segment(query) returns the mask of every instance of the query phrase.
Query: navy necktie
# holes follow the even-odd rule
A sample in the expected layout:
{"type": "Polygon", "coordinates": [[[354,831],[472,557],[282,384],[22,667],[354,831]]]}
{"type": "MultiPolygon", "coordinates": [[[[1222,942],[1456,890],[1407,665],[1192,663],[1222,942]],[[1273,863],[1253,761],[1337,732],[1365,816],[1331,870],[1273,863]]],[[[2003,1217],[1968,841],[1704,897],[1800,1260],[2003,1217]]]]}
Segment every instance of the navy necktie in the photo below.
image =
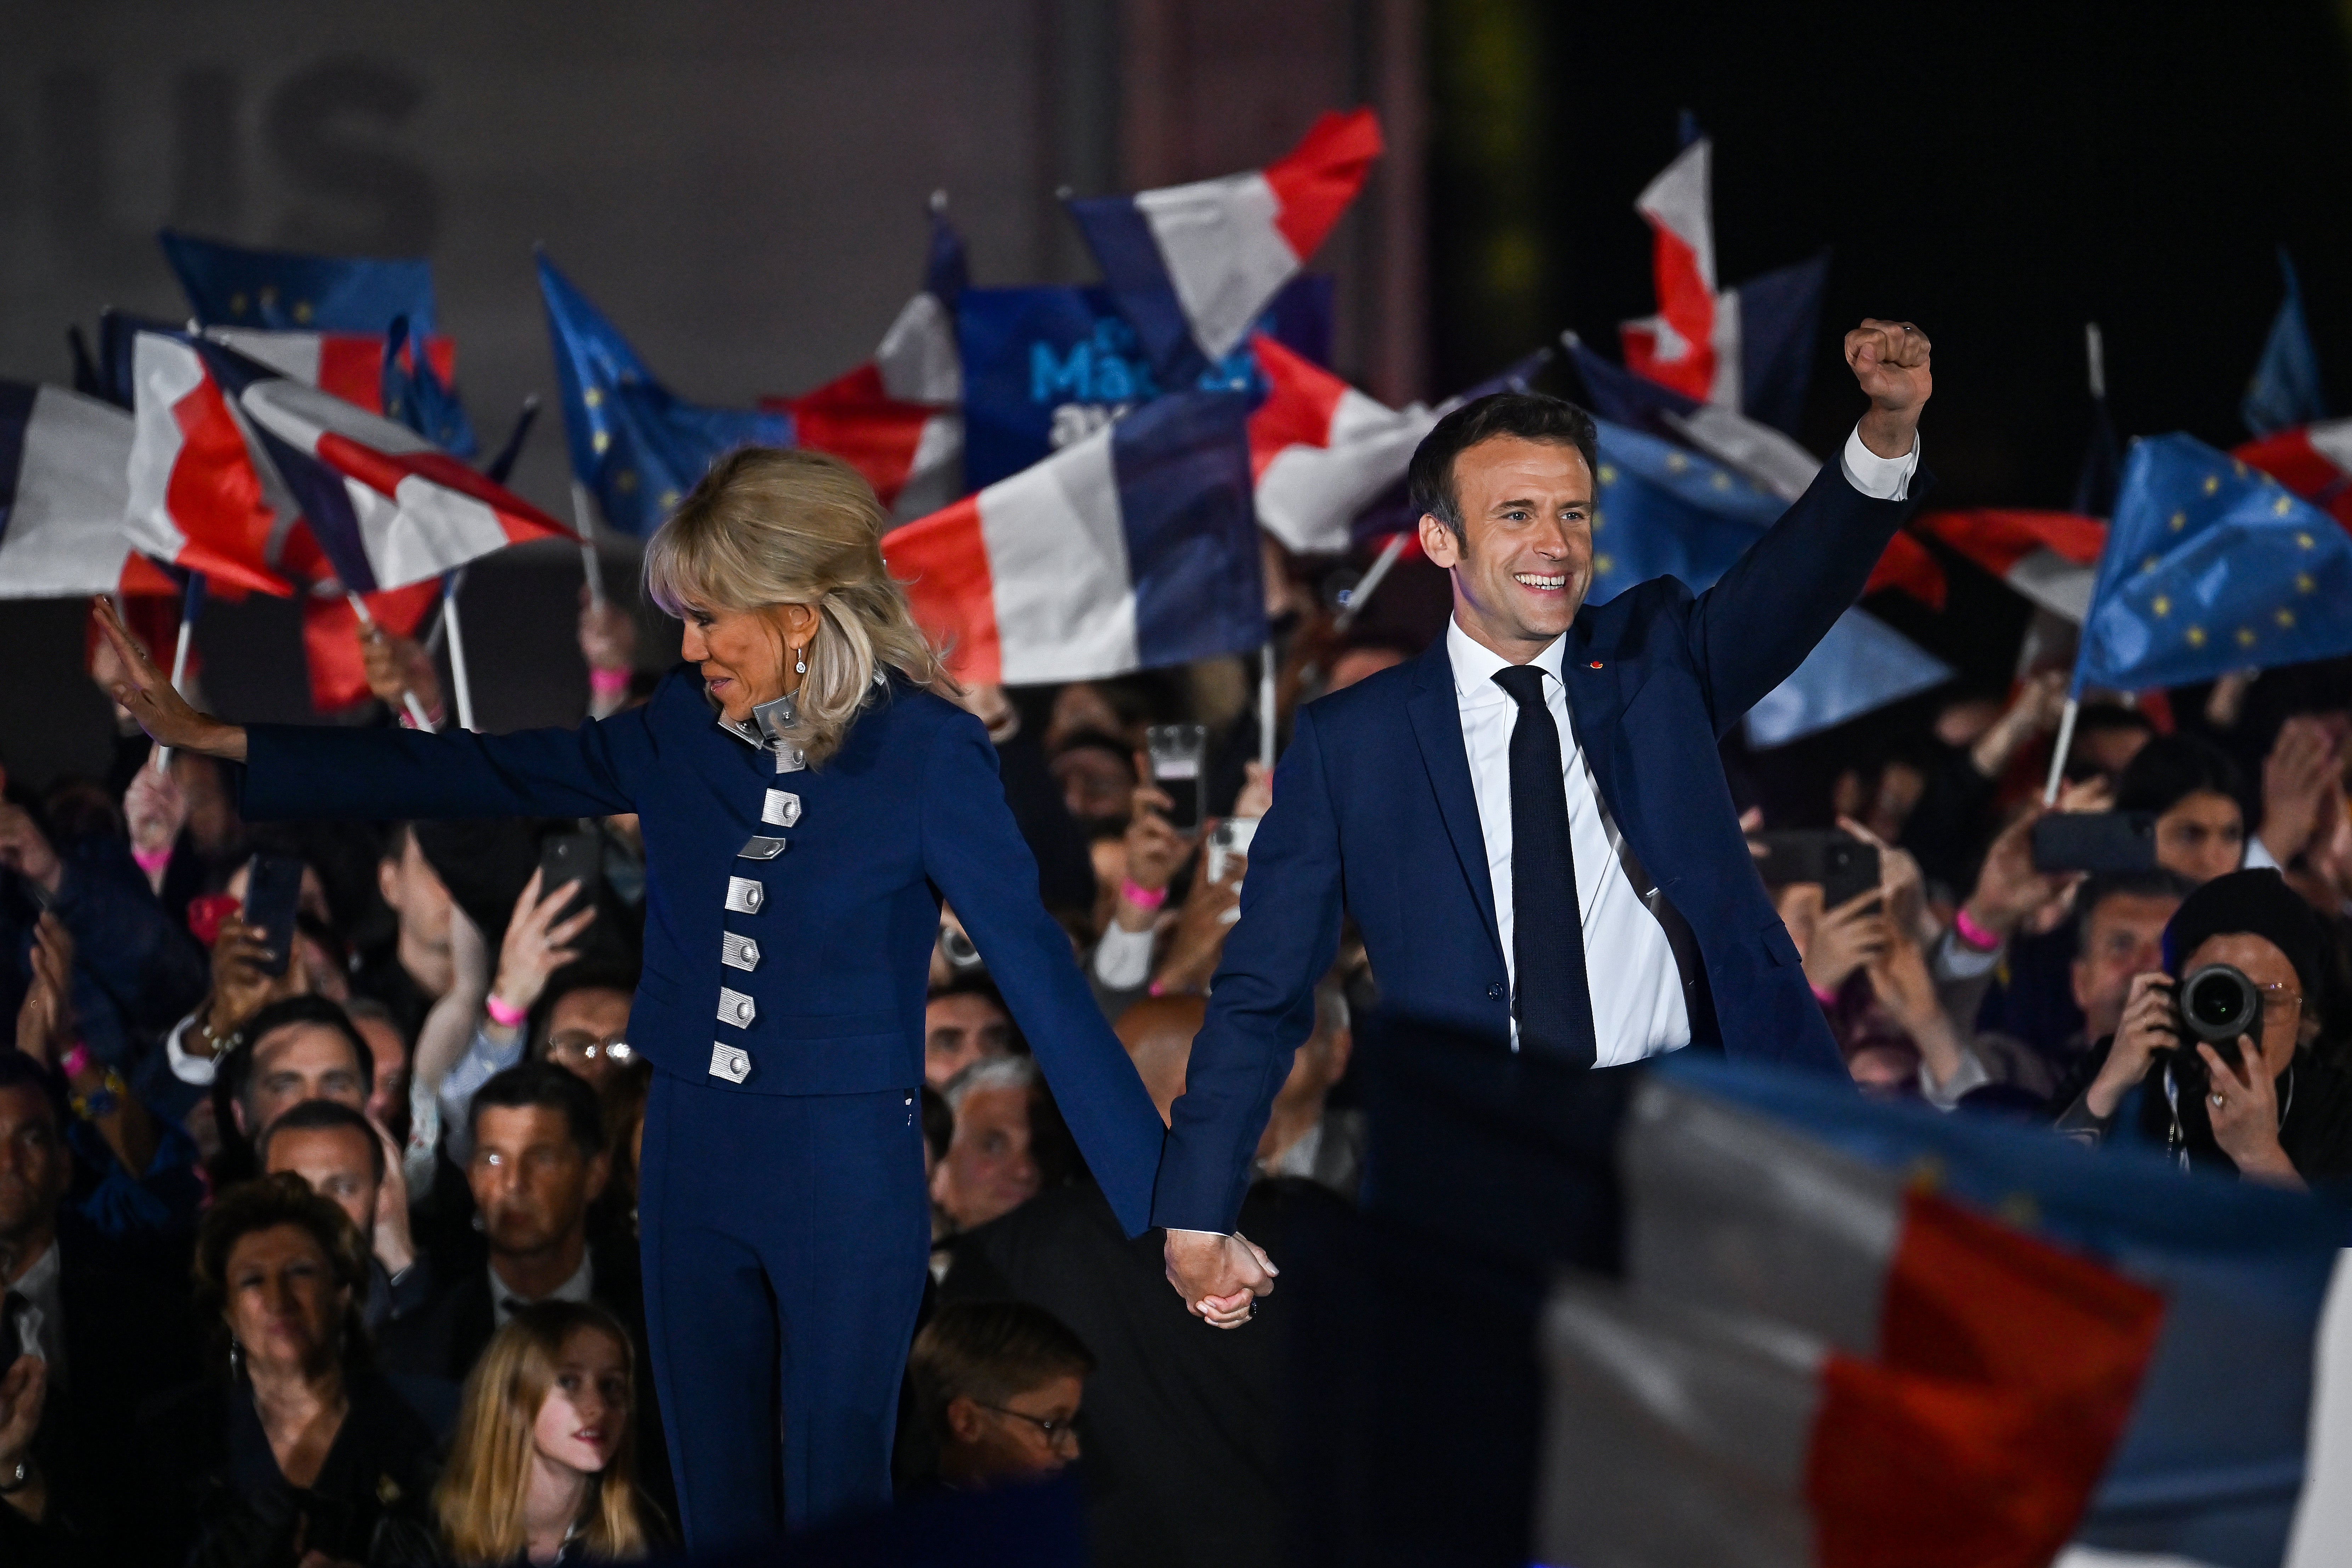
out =
{"type": "Polygon", "coordinates": [[[1500,669],[1493,678],[1518,705],[1508,749],[1511,788],[1513,952],[1516,984],[1515,1009],[1521,1051],[1589,1068],[1596,1060],[1596,1044],[1565,792],[1563,758],[1558,726],[1544,699],[1544,671],[1531,664],[1500,669]]]}

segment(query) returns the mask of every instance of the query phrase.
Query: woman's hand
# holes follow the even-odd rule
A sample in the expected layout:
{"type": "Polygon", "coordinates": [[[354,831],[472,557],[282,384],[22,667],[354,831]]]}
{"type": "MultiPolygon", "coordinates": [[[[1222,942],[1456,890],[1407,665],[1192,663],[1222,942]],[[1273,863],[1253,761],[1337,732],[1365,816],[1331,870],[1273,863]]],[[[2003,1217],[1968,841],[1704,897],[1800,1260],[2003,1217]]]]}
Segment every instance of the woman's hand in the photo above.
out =
{"type": "Polygon", "coordinates": [[[1213,882],[1206,875],[1204,845],[1191,889],[1154,982],[1157,991],[1188,993],[1204,989],[1221,961],[1223,946],[1238,916],[1238,901],[1248,858],[1243,854],[1227,854],[1223,877],[1213,882]]]}
{"type": "Polygon", "coordinates": [[[414,694],[429,716],[442,712],[441,692],[434,662],[415,639],[398,634],[378,622],[361,626],[358,630],[364,675],[372,694],[396,711],[404,710],[407,695],[414,694]]]}
{"type": "Polygon", "coordinates": [[[132,848],[143,866],[152,859],[154,868],[147,872],[151,886],[160,893],[169,855],[186,822],[190,810],[184,795],[168,770],[140,766],[126,791],[122,804],[132,848]]]}
{"type": "Polygon", "coordinates": [[[2171,978],[2154,971],[2134,976],[2119,1024],[2105,1061],[2084,1097],[2088,1110],[2102,1120],[2113,1115],[2121,1096],[2144,1079],[2157,1052],[2180,1047],[2171,978]]]}
{"type": "Polygon", "coordinates": [[[2274,1080],[2294,1053],[2294,1042],[2291,1037],[2281,1043],[2279,1058],[2267,1056],[2253,1038],[2242,1036],[2238,1042],[2240,1063],[2233,1068],[2211,1044],[2200,1041],[2196,1048],[2208,1068],[2207,1110],[2216,1142],[2245,1178],[2301,1189],[2304,1184],[2279,1142],[2280,1115],[2274,1080]]]}
{"type": "Polygon", "coordinates": [[[110,601],[102,596],[93,599],[93,609],[100,630],[122,668],[123,674],[112,688],[111,695],[156,744],[183,748],[233,762],[244,763],[247,756],[247,731],[192,708],[124,627],[110,601]]]}
{"type": "Polygon", "coordinates": [[[1855,972],[1883,958],[1889,943],[1888,923],[1883,910],[1884,892],[1874,887],[1821,915],[1803,951],[1805,977],[1818,994],[1835,994],[1855,972]]]}
{"type": "Polygon", "coordinates": [[[54,1065],[69,1048],[75,1023],[70,996],[70,976],[73,961],[73,940],[57,914],[44,911],[37,921],[35,942],[29,955],[31,976],[16,1021],[16,1046],[19,1052],[44,1065],[54,1065]]]}
{"type": "MultiPolygon", "coordinates": [[[[1126,881],[1146,893],[1164,893],[1175,872],[1193,848],[1192,840],[1171,825],[1161,812],[1173,806],[1171,798],[1148,784],[1139,787],[1132,794],[1130,821],[1124,837],[1127,868],[1126,881]]],[[[1114,918],[1121,928],[1131,931],[1148,930],[1157,919],[1160,904],[1139,905],[1125,898],[1123,889],[1114,907],[1114,918]]]]}
{"type": "Polygon", "coordinates": [[[489,995],[515,1011],[527,1012],[538,1002],[553,973],[580,956],[570,943],[593,921],[597,913],[593,904],[561,921],[555,918],[579,889],[577,883],[566,882],[541,896],[541,872],[535,869],[517,901],[501,944],[497,975],[489,995]]]}

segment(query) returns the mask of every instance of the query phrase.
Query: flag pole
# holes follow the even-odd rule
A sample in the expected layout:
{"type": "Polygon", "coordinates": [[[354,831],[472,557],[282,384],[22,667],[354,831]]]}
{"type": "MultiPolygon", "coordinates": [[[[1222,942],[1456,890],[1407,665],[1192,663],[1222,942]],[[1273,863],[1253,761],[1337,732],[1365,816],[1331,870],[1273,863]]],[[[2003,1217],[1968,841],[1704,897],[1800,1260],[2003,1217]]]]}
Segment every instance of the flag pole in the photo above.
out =
{"type": "Polygon", "coordinates": [[[588,587],[592,607],[601,610],[605,603],[605,592],[600,560],[594,542],[593,505],[586,487],[574,478],[571,487],[576,526],[580,537],[584,577],[588,587]]]}
{"type": "Polygon", "coordinates": [[[1363,577],[1349,594],[1348,601],[1335,618],[1334,630],[1341,632],[1346,631],[1402,555],[1411,535],[1400,532],[1391,536],[1363,577]]]}
{"type": "Polygon", "coordinates": [[[2043,805],[2046,808],[2056,805],[2063,780],[2063,772],[2070,749],[2080,705],[2078,697],[2070,695],[2063,707],[2043,797],[2043,805]]]}
{"type": "MultiPolygon", "coordinates": [[[[184,679],[192,648],[193,626],[204,598],[205,580],[201,573],[191,571],[184,589],[182,614],[178,625],[170,681],[174,691],[184,696],[184,679]]],[[[153,766],[159,773],[167,771],[173,747],[158,745],[153,752],[153,766]]]]}
{"type": "Polygon", "coordinates": [[[1262,647],[1258,698],[1259,762],[1270,770],[1276,763],[1276,647],[1270,637],[1262,647]]]}
{"type": "Polygon", "coordinates": [[[468,669],[457,598],[466,573],[462,567],[444,574],[442,596],[443,605],[442,624],[446,629],[457,721],[460,728],[471,732],[476,729],[468,669]]]}
{"type": "MultiPolygon", "coordinates": [[[[416,728],[429,733],[435,731],[435,727],[415,691],[404,689],[402,695],[404,708],[416,728]]],[[[362,595],[347,590],[346,600],[352,606],[362,629],[373,629],[376,624],[362,595]]]]}
{"type": "Polygon", "coordinates": [[[2103,333],[2098,322],[2089,321],[2084,324],[2085,345],[2090,395],[2095,401],[2104,401],[2106,395],[2103,333]]]}

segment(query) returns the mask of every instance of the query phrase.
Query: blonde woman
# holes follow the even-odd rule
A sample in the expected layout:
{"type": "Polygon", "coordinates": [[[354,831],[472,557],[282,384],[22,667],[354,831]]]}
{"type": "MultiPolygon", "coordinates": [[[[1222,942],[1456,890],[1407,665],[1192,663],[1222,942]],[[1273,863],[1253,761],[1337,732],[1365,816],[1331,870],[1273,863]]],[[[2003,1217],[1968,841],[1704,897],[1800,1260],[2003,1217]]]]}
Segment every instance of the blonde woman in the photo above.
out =
{"type": "Polygon", "coordinates": [[[887,516],[855,470],[818,453],[748,448],[720,460],[647,544],[644,578],[651,598],[684,621],[683,657],[646,705],[581,727],[505,735],[231,724],[189,708],[100,603],[97,614],[128,670],[116,693],[155,741],[241,763],[244,818],[639,815],[648,863],[644,969],[627,1038],[655,1067],[643,1141],[639,1218],[654,1369],[688,1544],[705,1552],[887,1501],[897,1398],[930,1241],[920,1129],[925,981],[942,894],[953,904],[1036,1053],[1090,1167],[1131,1234],[1145,1229],[1163,1129],[1142,1084],[1094,1005],[1063,933],[1038,902],[1036,868],[1006,805],[984,727],[932,689],[946,679],[878,548],[887,516]]]}
{"type": "Polygon", "coordinates": [[[651,1508],[636,1489],[632,1449],[634,1368],[628,1334],[604,1310],[589,1303],[549,1300],[520,1309],[493,1338],[467,1379],[457,1439],[434,1498],[449,1555],[463,1568],[492,1568],[629,1560],[645,1557],[659,1533],[651,1508]]]}

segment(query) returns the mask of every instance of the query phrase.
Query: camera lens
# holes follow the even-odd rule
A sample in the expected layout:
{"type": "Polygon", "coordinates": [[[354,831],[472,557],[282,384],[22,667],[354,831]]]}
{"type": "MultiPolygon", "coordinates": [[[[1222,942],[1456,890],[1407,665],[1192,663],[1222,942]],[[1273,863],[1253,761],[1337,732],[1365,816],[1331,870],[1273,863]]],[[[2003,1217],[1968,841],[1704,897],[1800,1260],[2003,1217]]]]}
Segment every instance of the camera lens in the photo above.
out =
{"type": "Polygon", "coordinates": [[[942,926],[940,940],[940,951],[950,964],[959,970],[973,967],[981,963],[981,955],[967,933],[958,927],[942,926]]]}
{"type": "Polygon", "coordinates": [[[2196,971],[2183,982],[2180,994],[2183,1022],[2190,1035],[2210,1042],[2231,1041],[2254,1032],[2259,995],[2249,978],[2233,966],[2216,964],[2196,971]]]}

